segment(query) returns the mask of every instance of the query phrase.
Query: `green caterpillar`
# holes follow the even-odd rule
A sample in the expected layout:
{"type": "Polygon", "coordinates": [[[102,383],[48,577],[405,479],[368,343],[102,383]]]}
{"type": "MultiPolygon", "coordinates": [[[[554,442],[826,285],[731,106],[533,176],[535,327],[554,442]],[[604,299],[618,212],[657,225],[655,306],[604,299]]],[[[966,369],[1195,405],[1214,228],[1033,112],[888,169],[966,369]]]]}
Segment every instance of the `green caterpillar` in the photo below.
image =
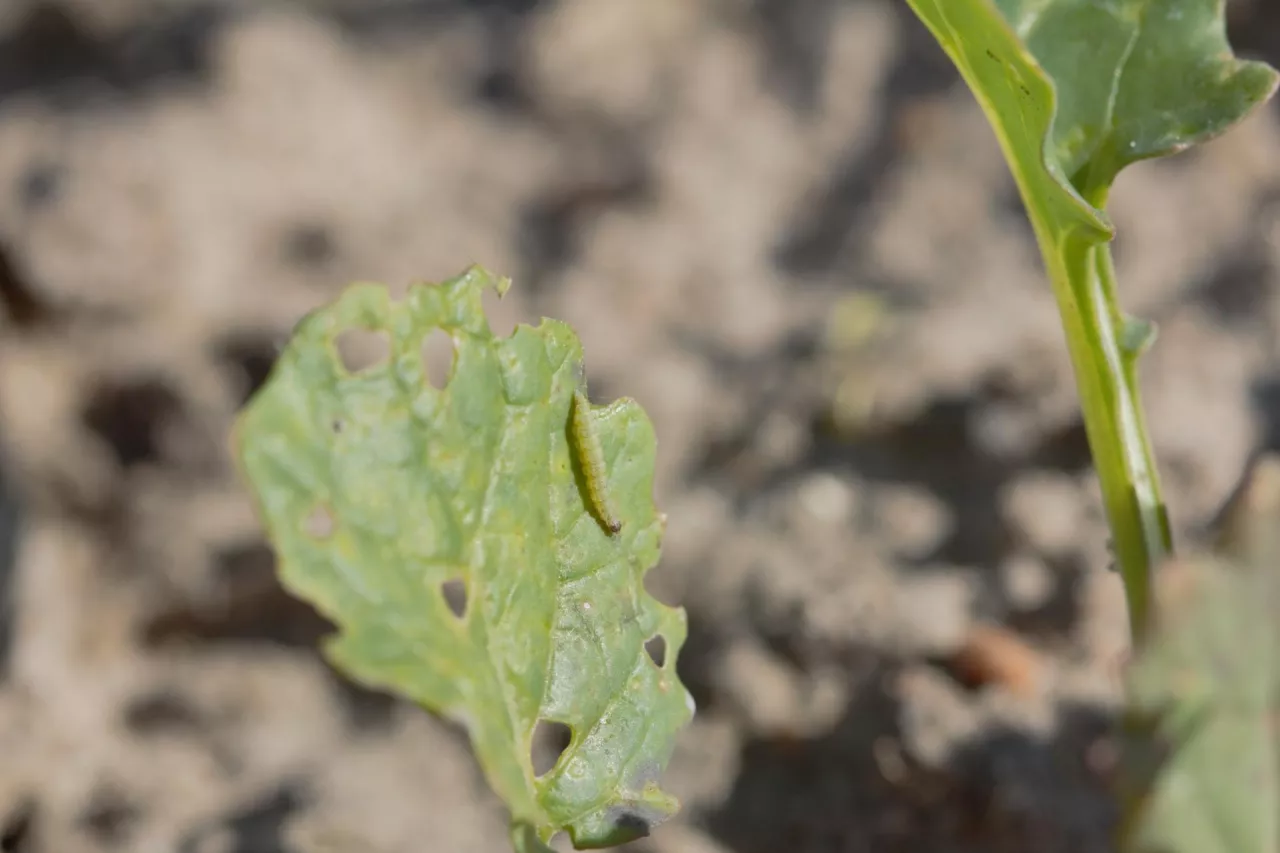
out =
{"type": "Polygon", "coordinates": [[[608,488],[606,464],[588,399],[580,388],[574,391],[573,407],[571,417],[571,433],[586,481],[588,494],[594,510],[611,534],[620,533],[622,524],[608,488]]]}

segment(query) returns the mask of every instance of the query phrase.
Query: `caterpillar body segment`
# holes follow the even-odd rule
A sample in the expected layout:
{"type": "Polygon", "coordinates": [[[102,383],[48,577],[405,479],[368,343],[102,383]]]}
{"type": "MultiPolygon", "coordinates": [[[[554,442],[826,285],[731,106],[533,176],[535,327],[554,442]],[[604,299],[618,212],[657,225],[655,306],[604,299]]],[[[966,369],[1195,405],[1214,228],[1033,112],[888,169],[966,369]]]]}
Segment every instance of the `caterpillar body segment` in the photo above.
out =
{"type": "Polygon", "coordinates": [[[590,404],[583,390],[575,389],[571,419],[571,434],[586,482],[589,499],[595,512],[611,534],[618,534],[623,526],[608,487],[606,465],[590,404]]]}

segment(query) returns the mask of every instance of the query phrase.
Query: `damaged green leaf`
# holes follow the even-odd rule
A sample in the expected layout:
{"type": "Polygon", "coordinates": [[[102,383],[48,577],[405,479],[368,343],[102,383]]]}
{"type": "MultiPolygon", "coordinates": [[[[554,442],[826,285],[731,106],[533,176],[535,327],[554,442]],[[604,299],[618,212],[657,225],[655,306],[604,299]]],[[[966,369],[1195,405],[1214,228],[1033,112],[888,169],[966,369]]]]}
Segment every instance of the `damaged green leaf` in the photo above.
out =
{"type": "Polygon", "coordinates": [[[550,319],[498,339],[488,327],[481,300],[486,286],[504,290],[506,283],[474,269],[438,286],[414,286],[399,304],[381,286],[357,285],[301,322],[265,386],[255,396],[237,424],[236,452],[278,556],[282,582],[340,627],[325,649],[337,666],[362,683],[398,692],[466,727],[487,780],[512,811],[512,841],[521,850],[538,850],[563,829],[578,847],[611,846],[645,834],[679,805],[657,784],[679,730],[692,716],[693,704],[674,667],[687,632],[684,611],[662,605],[645,591],[642,577],[657,562],[664,525],[651,497],[656,443],[650,420],[633,400],[622,399],[593,413],[611,496],[626,525],[614,536],[597,522],[570,438],[571,403],[584,378],[582,346],[570,327],[550,319]],[[390,353],[357,371],[346,367],[337,350],[338,336],[353,330],[377,333],[390,353]],[[530,755],[539,721],[567,725],[572,740],[549,771],[537,776],[530,755]],[[446,332],[456,350],[452,370],[443,390],[426,381],[423,341],[434,329],[446,332]],[[646,643],[661,637],[665,659],[656,662],[646,651],[646,643]]]}

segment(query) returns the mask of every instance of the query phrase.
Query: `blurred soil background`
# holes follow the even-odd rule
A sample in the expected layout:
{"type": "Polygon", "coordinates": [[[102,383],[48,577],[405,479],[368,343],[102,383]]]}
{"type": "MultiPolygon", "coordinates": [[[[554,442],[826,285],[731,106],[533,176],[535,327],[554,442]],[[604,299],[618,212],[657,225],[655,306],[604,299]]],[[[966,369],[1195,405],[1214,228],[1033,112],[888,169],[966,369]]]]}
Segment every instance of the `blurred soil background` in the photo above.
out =
{"type": "MultiPolygon", "coordinates": [[[[480,778],[461,734],[417,709],[342,681],[315,651],[327,624],[283,592],[227,450],[228,427],[297,320],[353,280],[439,280],[476,261],[516,279],[507,300],[492,303],[497,328],[552,315],[574,324],[584,341],[596,400],[633,395],[651,412],[661,438],[657,498],[671,519],[663,562],[648,578],[655,595],[688,608],[692,634],[679,666],[700,707],[666,778],[686,804],[680,817],[629,849],[651,853],[1106,851],[1115,815],[1106,793],[1126,622],[1054,305],[1014,189],[984,119],[936,45],[899,0],[3,0],[0,4],[0,853],[497,853],[506,849],[504,813],[480,778]]],[[[1209,147],[1123,174],[1113,202],[1124,307],[1161,324],[1159,343],[1142,364],[1145,399],[1179,539],[1194,542],[1257,449],[1280,447],[1280,125],[1271,106],[1209,147]]],[[[1280,61],[1280,14],[1265,0],[1239,1],[1229,11],[1234,45],[1246,55],[1280,61]]]]}

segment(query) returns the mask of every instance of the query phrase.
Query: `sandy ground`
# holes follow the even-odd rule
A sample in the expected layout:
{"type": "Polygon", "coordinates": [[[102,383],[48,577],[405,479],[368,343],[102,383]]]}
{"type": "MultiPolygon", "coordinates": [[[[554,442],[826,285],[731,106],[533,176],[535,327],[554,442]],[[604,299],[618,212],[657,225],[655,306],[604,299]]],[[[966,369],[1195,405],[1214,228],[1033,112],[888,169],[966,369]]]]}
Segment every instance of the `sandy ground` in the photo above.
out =
{"type": "MultiPolygon", "coordinates": [[[[317,0],[294,4],[224,0],[6,0],[0,4],[0,853],[378,853],[506,850],[504,819],[457,732],[415,708],[345,683],[315,653],[325,622],[284,595],[226,448],[227,428],[296,320],[355,278],[403,284],[446,277],[474,261],[515,277],[514,291],[493,309],[498,327],[551,315],[572,322],[584,340],[596,399],[633,395],[649,410],[661,437],[657,498],[671,519],[663,562],[649,577],[655,595],[688,608],[692,635],[679,667],[700,706],[666,778],[686,804],[680,817],[630,849],[655,853],[1105,851],[1114,815],[1107,796],[1118,664],[1128,632],[1054,307],[1012,185],[982,117],[927,34],[895,0],[317,0]]],[[[1126,172],[1113,200],[1125,308],[1160,322],[1161,339],[1141,370],[1154,439],[1180,540],[1195,538],[1258,448],[1279,448],[1280,125],[1270,109],[1200,152],[1126,172]]],[[[1237,46],[1280,60],[1280,21],[1267,3],[1232,6],[1237,46]]]]}

